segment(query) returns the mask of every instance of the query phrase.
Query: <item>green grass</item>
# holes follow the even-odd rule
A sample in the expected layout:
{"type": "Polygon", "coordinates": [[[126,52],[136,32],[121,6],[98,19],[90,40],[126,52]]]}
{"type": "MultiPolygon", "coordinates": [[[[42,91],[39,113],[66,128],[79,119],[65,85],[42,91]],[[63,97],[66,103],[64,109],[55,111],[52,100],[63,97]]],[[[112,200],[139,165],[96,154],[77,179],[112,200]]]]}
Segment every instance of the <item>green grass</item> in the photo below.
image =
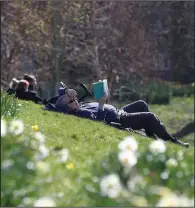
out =
{"type": "MultiPolygon", "coordinates": [[[[99,174],[102,175],[103,173],[100,167],[101,161],[108,161],[109,155],[116,151],[118,143],[125,137],[132,134],[136,139],[142,152],[146,151],[152,140],[126,131],[122,131],[108,126],[101,123],[59,113],[51,112],[43,110],[43,106],[35,104],[31,102],[23,101],[18,101],[21,105],[20,110],[17,117],[23,121],[25,126],[24,135],[29,135],[32,131],[32,125],[38,125],[41,132],[45,135],[47,147],[52,148],[56,147],[67,148],[70,153],[68,160],[65,164],[57,164],[56,161],[55,153],[51,152],[50,156],[44,160],[50,163],[50,171],[46,173],[42,173],[38,171],[32,180],[32,186],[38,186],[33,189],[36,194],[30,196],[33,200],[43,196],[48,196],[54,198],[58,206],[90,206],[127,205],[126,202],[115,201],[107,199],[105,200],[101,197],[96,195],[93,190],[92,179],[99,174]],[[67,169],[66,165],[71,162],[75,165],[73,169],[67,169]]],[[[170,105],[150,105],[150,110],[157,114],[170,132],[173,133],[177,131],[194,119],[193,98],[176,98],[172,100],[170,105]]],[[[184,153],[187,163],[193,163],[194,148],[192,146],[188,151],[179,146],[167,143],[167,148],[175,154],[179,151],[185,152],[184,153]]],[[[186,185],[182,190],[192,197],[193,188],[186,185]]],[[[194,135],[192,134],[182,139],[182,140],[194,144],[194,135]]],[[[5,201],[6,196],[4,196],[4,205],[16,205],[13,200],[9,203],[5,201]]],[[[6,180],[6,175],[2,175],[2,180],[6,180]]],[[[6,158],[6,149],[4,149],[3,152],[6,158]]],[[[180,179],[176,178],[172,180],[178,180],[178,184],[180,179]]],[[[23,198],[28,196],[28,194],[24,194],[23,198]]],[[[191,170],[192,164],[188,164],[191,170]]],[[[190,173],[190,180],[193,173],[190,173]]],[[[17,203],[22,204],[22,201],[18,202],[17,203]]],[[[145,168],[147,168],[147,164],[145,164],[145,168]]],[[[112,160],[113,164],[116,161],[112,160]]],[[[175,190],[179,189],[177,186],[175,190]]]]}

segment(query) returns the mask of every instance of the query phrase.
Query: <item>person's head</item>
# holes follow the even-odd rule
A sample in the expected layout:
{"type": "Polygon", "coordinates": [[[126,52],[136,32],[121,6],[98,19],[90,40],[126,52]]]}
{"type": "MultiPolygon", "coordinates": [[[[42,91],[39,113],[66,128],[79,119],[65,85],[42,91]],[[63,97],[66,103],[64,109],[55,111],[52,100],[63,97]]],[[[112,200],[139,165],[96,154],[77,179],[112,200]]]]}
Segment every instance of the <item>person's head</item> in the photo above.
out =
{"type": "Polygon", "coordinates": [[[75,110],[79,109],[79,104],[77,98],[75,98],[71,97],[66,94],[64,95],[59,97],[56,103],[56,107],[62,109],[66,108],[68,112],[71,112],[75,110]]]}
{"type": "Polygon", "coordinates": [[[9,86],[11,89],[16,89],[17,86],[19,82],[20,81],[15,78],[13,78],[10,83],[9,86]]]}
{"type": "Polygon", "coordinates": [[[24,80],[28,81],[29,83],[29,88],[30,90],[34,90],[35,89],[37,84],[35,76],[27,74],[24,75],[24,80]]]}
{"type": "Polygon", "coordinates": [[[17,90],[24,91],[24,92],[28,91],[29,83],[28,81],[22,79],[22,80],[19,81],[17,86],[16,89],[17,90]]]}

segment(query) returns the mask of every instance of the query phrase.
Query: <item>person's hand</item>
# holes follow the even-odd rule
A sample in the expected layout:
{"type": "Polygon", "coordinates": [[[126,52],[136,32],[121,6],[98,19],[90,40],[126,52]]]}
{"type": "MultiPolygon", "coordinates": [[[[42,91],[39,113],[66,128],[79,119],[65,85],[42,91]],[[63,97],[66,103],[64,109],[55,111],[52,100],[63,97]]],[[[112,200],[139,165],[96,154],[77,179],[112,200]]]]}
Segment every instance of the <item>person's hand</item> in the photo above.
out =
{"type": "Polygon", "coordinates": [[[66,93],[69,97],[76,98],[77,96],[77,94],[75,90],[73,89],[68,89],[67,88],[66,93]]]}
{"type": "Polygon", "coordinates": [[[104,105],[106,102],[108,98],[108,95],[105,93],[103,97],[97,100],[98,103],[102,105],[104,105]]]}

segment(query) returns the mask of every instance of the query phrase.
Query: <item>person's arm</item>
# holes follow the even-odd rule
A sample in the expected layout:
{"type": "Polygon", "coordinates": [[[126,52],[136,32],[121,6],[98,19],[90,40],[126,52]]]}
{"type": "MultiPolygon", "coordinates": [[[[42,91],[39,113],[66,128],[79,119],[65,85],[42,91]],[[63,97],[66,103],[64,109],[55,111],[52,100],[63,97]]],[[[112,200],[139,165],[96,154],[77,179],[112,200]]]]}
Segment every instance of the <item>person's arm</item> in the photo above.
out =
{"type": "Polygon", "coordinates": [[[29,91],[28,93],[31,98],[35,103],[40,104],[46,104],[47,102],[45,99],[37,95],[35,91],[33,92],[29,91]]]}
{"type": "Polygon", "coordinates": [[[77,116],[83,117],[84,118],[88,118],[92,120],[103,121],[105,120],[105,117],[106,115],[104,111],[104,105],[107,99],[107,95],[105,93],[105,96],[98,100],[97,100],[99,104],[97,115],[97,116],[92,112],[91,111],[86,109],[82,109],[77,112],[77,116]]]}
{"type": "Polygon", "coordinates": [[[99,109],[97,117],[93,112],[89,111],[91,110],[86,109],[82,108],[84,109],[81,109],[75,112],[74,115],[78,116],[79,117],[85,118],[98,121],[104,121],[105,117],[105,115],[104,111],[100,110],[99,109]]]}
{"type": "Polygon", "coordinates": [[[41,97],[36,95],[35,98],[35,102],[39,104],[44,104],[44,105],[48,103],[49,102],[45,99],[41,97]]]}

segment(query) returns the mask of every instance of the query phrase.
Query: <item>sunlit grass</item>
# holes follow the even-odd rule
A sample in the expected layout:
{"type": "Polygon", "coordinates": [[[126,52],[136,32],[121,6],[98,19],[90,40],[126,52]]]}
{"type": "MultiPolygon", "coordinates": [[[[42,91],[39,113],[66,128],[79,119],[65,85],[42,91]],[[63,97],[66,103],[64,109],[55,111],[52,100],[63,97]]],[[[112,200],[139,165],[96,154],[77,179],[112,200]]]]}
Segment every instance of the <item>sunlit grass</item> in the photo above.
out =
{"type": "MultiPolygon", "coordinates": [[[[112,205],[113,201],[97,202],[97,198],[89,194],[90,190],[92,189],[89,184],[95,176],[96,172],[96,168],[100,166],[101,161],[108,160],[109,154],[116,150],[119,142],[125,137],[132,134],[139,144],[139,150],[142,152],[147,151],[147,149],[152,140],[146,137],[113,128],[101,123],[53,112],[45,111],[42,105],[37,105],[31,102],[23,101],[19,101],[21,107],[17,117],[24,122],[24,134],[27,135],[36,127],[45,135],[45,143],[48,148],[52,150],[55,148],[66,148],[69,152],[69,156],[66,162],[59,164],[56,159],[55,151],[44,161],[49,163],[49,171],[37,172],[36,179],[39,183],[38,189],[33,199],[35,200],[43,196],[51,197],[56,200],[57,206],[93,206],[97,205],[104,206],[112,205]]],[[[150,109],[158,115],[170,132],[174,132],[177,131],[189,122],[193,120],[193,98],[179,99],[177,98],[172,100],[171,105],[164,106],[154,105],[149,105],[150,109]]],[[[191,161],[194,151],[193,146],[188,150],[182,148],[182,147],[167,143],[166,145],[174,155],[177,151],[181,151],[185,153],[187,163],[191,161]]],[[[193,144],[193,133],[184,139],[193,144]]],[[[4,176],[1,180],[5,180],[6,176],[4,176]]],[[[148,163],[144,163],[146,168],[148,163]]],[[[180,179],[174,178],[179,182],[180,179]]],[[[113,164],[116,160],[112,160],[113,164]]],[[[97,171],[103,171],[97,169],[97,171]]]]}

